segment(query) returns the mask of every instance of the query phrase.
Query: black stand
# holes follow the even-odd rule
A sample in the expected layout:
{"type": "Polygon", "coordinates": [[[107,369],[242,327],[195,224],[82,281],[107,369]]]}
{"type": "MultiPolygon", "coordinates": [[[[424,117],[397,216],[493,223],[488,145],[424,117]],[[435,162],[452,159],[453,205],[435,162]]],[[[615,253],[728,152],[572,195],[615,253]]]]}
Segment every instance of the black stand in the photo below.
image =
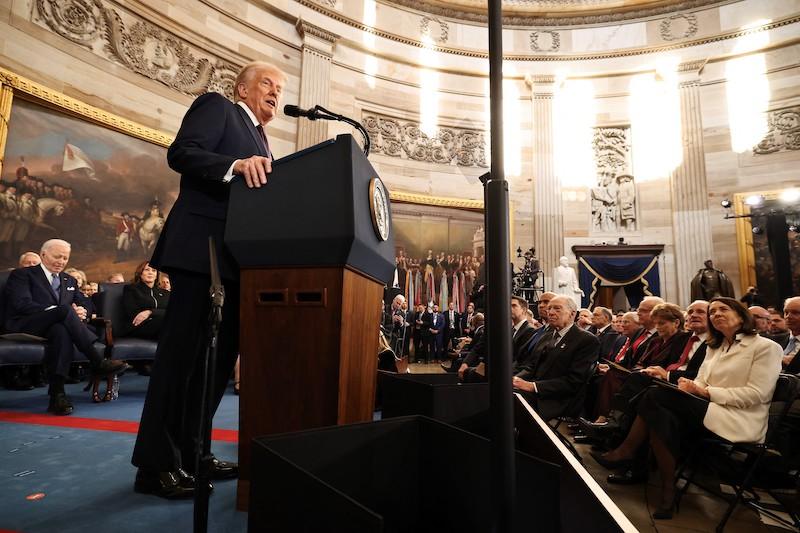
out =
{"type": "Polygon", "coordinates": [[[208,514],[210,490],[210,473],[212,466],[212,457],[210,448],[212,428],[214,401],[214,390],[218,335],[221,321],[225,294],[218,270],[217,259],[213,237],[209,236],[209,252],[211,283],[210,290],[211,308],[208,321],[208,343],[203,366],[203,382],[200,411],[200,422],[196,445],[195,464],[194,533],[207,533],[208,525],[208,514]]]}

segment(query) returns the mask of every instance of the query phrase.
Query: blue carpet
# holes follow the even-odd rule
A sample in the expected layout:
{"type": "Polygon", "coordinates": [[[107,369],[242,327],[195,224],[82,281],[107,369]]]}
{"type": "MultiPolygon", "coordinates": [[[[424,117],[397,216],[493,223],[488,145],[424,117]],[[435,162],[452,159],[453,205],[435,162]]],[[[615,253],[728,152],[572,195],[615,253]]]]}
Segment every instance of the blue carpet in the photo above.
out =
{"type": "MultiPolygon", "coordinates": [[[[160,498],[134,493],[132,489],[135,472],[130,460],[135,438],[133,434],[0,422],[0,528],[32,533],[104,531],[117,532],[149,531],[153,533],[164,531],[192,531],[193,501],[167,501],[160,498]],[[40,500],[26,500],[27,495],[45,493],[40,500]]],[[[144,376],[126,375],[123,379],[119,401],[92,405],[88,393],[81,392],[84,384],[67,386],[75,408],[74,415],[80,417],[138,421],[148,381],[144,376]]],[[[246,530],[247,514],[235,511],[236,481],[216,482],[211,498],[209,532],[237,532],[246,530]]],[[[41,413],[47,408],[46,388],[23,392],[0,390],[0,409],[41,413]]],[[[238,398],[229,391],[225,396],[215,419],[215,428],[234,429],[238,428],[238,398]]],[[[237,460],[236,443],[213,442],[212,449],[220,459],[237,460]]]]}

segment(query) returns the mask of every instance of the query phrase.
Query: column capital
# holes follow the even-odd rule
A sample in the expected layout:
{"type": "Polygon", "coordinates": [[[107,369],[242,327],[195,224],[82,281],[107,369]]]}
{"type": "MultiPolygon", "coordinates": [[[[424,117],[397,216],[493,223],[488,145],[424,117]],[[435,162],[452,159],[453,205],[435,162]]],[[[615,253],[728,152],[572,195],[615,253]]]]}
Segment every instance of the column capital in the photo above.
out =
{"type": "Polygon", "coordinates": [[[699,83],[701,74],[707,62],[707,59],[701,59],[699,60],[688,61],[679,64],[677,70],[680,83],[681,86],[691,86],[699,83]]]}
{"type": "Polygon", "coordinates": [[[556,78],[552,75],[533,75],[529,74],[525,76],[525,81],[532,92],[532,97],[536,98],[547,97],[552,97],[555,89],[556,78]]]}
{"type": "Polygon", "coordinates": [[[340,40],[340,36],[308,22],[303,20],[302,18],[298,18],[295,27],[303,42],[303,47],[309,47],[331,57],[336,41],[340,40]]]}

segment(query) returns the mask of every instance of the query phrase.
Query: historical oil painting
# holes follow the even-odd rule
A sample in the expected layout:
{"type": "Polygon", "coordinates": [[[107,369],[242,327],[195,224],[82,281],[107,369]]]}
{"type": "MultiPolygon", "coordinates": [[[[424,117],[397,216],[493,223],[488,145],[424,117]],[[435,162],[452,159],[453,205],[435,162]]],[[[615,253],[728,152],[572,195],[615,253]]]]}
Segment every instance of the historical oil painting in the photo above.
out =
{"type": "Polygon", "coordinates": [[[165,218],[177,195],[179,178],[166,164],[166,148],[17,97],[12,108],[0,186],[0,268],[15,268],[20,253],[29,250],[37,251],[44,240],[57,237],[72,242],[71,266],[85,271],[90,281],[103,281],[110,273],[121,272],[129,279],[138,263],[149,257],[163,227],[165,218]]]}

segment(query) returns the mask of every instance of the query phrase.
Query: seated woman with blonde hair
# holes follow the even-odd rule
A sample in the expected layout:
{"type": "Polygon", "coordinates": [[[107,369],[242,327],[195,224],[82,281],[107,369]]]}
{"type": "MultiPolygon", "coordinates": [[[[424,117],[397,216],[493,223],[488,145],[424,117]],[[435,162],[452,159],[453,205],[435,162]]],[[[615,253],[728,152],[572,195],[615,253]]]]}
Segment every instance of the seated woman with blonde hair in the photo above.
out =
{"type": "Polygon", "coordinates": [[[124,287],[123,292],[122,304],[126,318],[126,322],[121,335],[157,340],[160,332],[169,299],[170,292],[156,286],[156,281],[158,277],[158,271],[150,266],[148,262],[143,262],[136,269],[133,282],[124,287]]]}
{"type": "Polygon", "coordinates": [[[602,455],[592,455],[601,464],[609,468],[624,467],[633,458],[638,448],[648,439],[661,475],[662,489],[661,505],[652,515],[657,519],[672,519],[675,490],[675,470],[682,442],[699,438],[710,432],[731,442],[763,442],[766,436],[770,404],[781,368],[782,350],[778,344],[757,334],[753,317],[741,303],[732,298],[718,297],[711,300],[709,307],[709,336],[707,354],[695,380],[679,378],[678,389],[690,394],[683,394],[667,388],[655,387],[648,389],[638,406],[638,414],[626,439],[618,448],[602,455]]]}

